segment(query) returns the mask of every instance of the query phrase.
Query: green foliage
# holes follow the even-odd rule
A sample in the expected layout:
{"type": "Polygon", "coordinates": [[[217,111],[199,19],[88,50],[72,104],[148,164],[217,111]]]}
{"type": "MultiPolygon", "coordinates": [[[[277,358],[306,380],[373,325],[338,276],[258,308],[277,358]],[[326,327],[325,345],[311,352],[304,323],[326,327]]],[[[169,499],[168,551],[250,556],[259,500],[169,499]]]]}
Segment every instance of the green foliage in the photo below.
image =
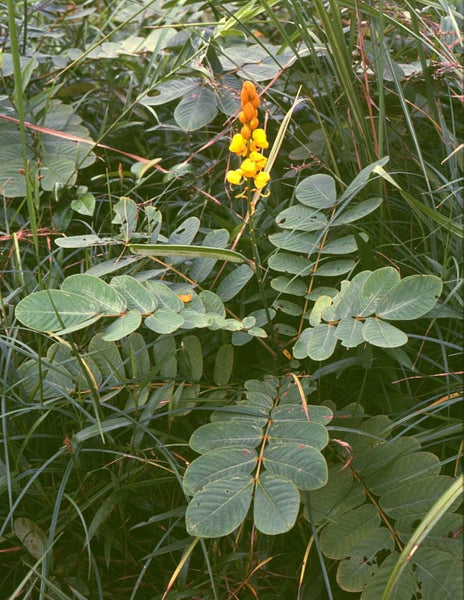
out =
{"type": "Polygon", "coordinates": [[[395,2],[266,0],[201,3],[145,0],[35,3],[6,1],[8,24],[0,58],[0,190],[1,318],[0,347],[0,596],[5,598],[120,599],[222,598],[428,600],[461,597],[462,391],[462,118],[462,2],[395,2]],[[225,174],[237,161],[228,151],[231,136],[239,131],[240,89],[245,78],[254,82],[260,97],[259,118],[271,147],[263,149],[271,179],[264,194],[225,184],[225,174]]]}
{"type": "Polygon", "coordinates": [[[220,537],[233,532],[246,517],[253,497],[254,501],[253,519],[258,531],[270,535],[284,533],[293,527],[299,510],[299,490],[313,490],[325,485],[327,478],[327,464],[320,451],[328,444],[327,426],[331,418],[331,411],[325,407],[306,405],[306,399],[299,396],[298,389],[289,381],[267,380],[263,382],[253,380],[245,383],[246,399],[230,407],[228,411],[212,412],[212,423],[199,427],[190,438],[190,446],[201,455],[188,466],[183,479],[184,490],[192,497],[186,512],[187,531],[192,535],[203,537],[220,537]]]}
{"type": "MultiPolygon", "coordinates": [[[[306,514],[322,531],[320,537],[321,550],[327,558],[338,560],[337,582],[341,588],[349,592],[360,593],[363,600],[382,597],[386,576],[399,559],[401,550],[411,537],[420,522],[453,484],[453,478],[440,474],[441,466],[437,455],[423,450],[416,438],[404,436],[395,441],[391,434],[392,424],[388,418],[380,420],[375,417],[366,420],[358,426],[357,434],[344,434],[344,442],[348,444],[353,456],[347,469],[333,468],[329,473],[329,484],[320,490],[304,494],[307,501],[306,514]],[[358,438],[358,433],[363,432],[370,437],[358,438]]],[[[433,522],[423,544],[412,547],[401,575],[389,597],[396,598],[411,597],[418,593],[428,598],[454,598],[462,587],[462,574],[457,558],[462,552],[462,540],[453,536],[461,516],[449,511],[445,518],[433,522]]],[[[459,503],[454,502],[452,508],[458,508],[459,503]]]]}

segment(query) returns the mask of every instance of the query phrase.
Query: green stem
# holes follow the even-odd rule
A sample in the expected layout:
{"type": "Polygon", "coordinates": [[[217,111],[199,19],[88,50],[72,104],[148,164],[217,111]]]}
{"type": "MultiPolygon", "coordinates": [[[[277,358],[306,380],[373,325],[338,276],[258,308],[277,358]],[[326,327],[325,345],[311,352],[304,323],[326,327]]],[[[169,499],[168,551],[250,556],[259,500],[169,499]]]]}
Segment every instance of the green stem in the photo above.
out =
{"type": "Polygon", "coordinates": [[[247,195],[249,216],[248,223],[250,238],[252,248],[253,260],[255,267],[255,272],[258,284],[260,294],[268,323],[271,323],[271,317],[267,301],[264,290],[264,284],[260,267],[260,261],[254,225],[254,213],[255,207],[253,203],[252,186],[253,181],[252,179],[248,181],[247,195]]]}
{"type": "MultiPolygon", "coordinates": [[[[21,69],[19,43],[18,38],[15,17],[15,4],[13,0],[8,0],[7,4],[8,8],[8,15],[9,31],[14,77],[14,91],[13,96],[16,109],[18,116],[21,144],[21,152],[26,183],[26,201],[37,261],[37,269],[40,265],[39,246],[39,241],[36,216],[36,210],[34,205],[33,190],[31,184],[31,174],[30,163],[27,154],[27,141],[26,136],[23,82],[21,69]]],[[[40,272],[38,275],[40,281],[40,272]]]]}

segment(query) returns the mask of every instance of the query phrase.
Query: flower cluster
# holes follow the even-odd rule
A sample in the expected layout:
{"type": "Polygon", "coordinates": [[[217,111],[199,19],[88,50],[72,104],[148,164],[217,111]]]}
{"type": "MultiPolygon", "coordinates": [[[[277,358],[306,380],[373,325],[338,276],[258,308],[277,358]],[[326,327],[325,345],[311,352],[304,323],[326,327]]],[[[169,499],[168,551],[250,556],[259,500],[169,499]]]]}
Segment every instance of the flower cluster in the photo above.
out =
{"type": "Polygon", "coordinates": [[[262,170],[266,165],[267,159],[260,151],[269,147],[265,131],[259,127],[258,115],[259,97],[253,83],[249,81],[244,81],[241,92],[241,109],[238,118],[242,126],[240,133],[234,135],[229,148],[231,152],[244,159],[238,169],[226,172],[226,178],[229,183],[235,185],[240,185],[243,179],[253,179],[255,188],[261,190],[266,186],[270,179],[269,173],[262,170]]]}

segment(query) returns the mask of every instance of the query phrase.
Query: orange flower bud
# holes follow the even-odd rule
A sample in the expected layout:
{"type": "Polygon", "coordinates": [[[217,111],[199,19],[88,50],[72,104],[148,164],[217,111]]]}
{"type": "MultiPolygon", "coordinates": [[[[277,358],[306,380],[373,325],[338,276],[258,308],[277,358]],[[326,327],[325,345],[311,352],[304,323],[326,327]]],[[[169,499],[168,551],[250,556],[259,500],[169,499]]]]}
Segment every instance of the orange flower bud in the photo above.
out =
{"type": "Polygon", "coordinates": [[[251,135],[251,129],[247,126],[249,125],[244,125],[241,130],[241,133],[242,137],[246,140],[250,139],[251,135]]]}
{"type": "Polygon", "coordinates": [[[239,121],[243,124],[245,124],[249,121],[248,120],[243,110],[238,114],[238,117],[239,121]]]}
{"type": "Polygon", "coordinates": [[[257,117],[252,117],[254,118],[250,119],[249,124],[250,129],[253,130],[257,128],[258,128],[259,122],[257,117]]]}
{"type": "Polygon", "coordinates": [[[256,90],[255,85],[250,81],[244,81],[241,92],[241,105],[243,106],[247,101],[252,101],[256,98],[258,98],[258,104],[259,100],[256,90]]]}
{"type": "Polygon", "coordinates": [[[247,119],[247,121],[251,121],[254,118],[256,118],[257,111],[254,107],[251,102],[247,102],[247,103],[243,105],[243,111],[247,119]]]}

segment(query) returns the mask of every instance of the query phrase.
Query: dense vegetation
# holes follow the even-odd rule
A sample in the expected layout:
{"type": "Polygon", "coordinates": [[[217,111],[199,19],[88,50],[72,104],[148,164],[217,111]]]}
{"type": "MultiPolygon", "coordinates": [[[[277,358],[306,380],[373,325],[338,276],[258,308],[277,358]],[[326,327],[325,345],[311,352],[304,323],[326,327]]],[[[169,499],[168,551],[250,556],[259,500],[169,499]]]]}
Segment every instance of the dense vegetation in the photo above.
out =
{"type": "Polygon", "coordinates": [[[462,132],[462,1],[265,0],[235,1],[148,0],[14,1],[0,2],[0,71],[1,315],[0,598],[143,600],[147,599],[454,600],[462,595],[461,437],[462,385],[462,132]]]}

